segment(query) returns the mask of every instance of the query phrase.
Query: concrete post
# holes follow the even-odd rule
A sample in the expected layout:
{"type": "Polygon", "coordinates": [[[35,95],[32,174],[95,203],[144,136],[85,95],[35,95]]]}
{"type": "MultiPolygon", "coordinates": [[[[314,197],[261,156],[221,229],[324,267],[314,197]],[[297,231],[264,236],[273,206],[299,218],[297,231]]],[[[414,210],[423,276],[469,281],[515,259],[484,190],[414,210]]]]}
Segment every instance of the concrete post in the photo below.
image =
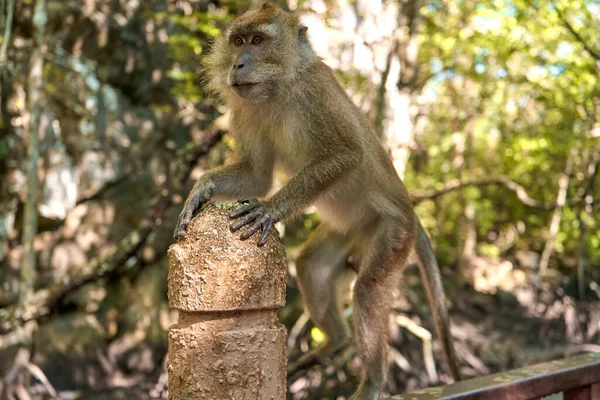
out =
{"type": "Polygon", "coordinates": [[[231,234],[229,213],[237,207],[234,203],[210,203],[189,225],[186,237],[169,248],[168,294],[170,307],[178,310],[179,316],[178,323],[170,327],[168,345],[169,400],[213,399],[218,400],[284,400],[286,391],[285,328],[277,321],[276,310],[285,304],[285,249],[276,234],[272,234],[264,247],[258,248],[254,237],[244,242],[239,240],[239,233],[231,234]]]}

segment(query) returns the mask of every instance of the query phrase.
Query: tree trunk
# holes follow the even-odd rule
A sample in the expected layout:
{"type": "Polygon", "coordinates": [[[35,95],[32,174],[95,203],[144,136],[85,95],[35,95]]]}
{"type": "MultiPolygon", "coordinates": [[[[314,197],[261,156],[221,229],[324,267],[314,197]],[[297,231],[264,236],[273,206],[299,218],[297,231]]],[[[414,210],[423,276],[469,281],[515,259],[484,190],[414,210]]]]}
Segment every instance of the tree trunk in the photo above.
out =
{"type": "MultiPolygon", "coordinates": [[[[0,68],[5,68],[7,61],[7,53],[8,49],[11,39],[12,29],[12,25],[14,14],[15,4],[15,0],[8,0],[6,7],[6,18],[2,18],[0,22],[5,23],[5,27],[2,44],[0,48],[0,68]]],[[[3,13],[4,9],[4,3],[2,1],[0,9],[0,15],[4,17],[3,13]]]]}
{"type": "Polygon", "coordinates": [[[580,239],[578,255],[577,275],[578,297],[582,301],[585,297],[585,270],[588,263],[589,241],[589,231],[586,225],[587,221],[593,221],[592,216],[594,202],[593,191],[595,178],[597,177],[599,168],[600,158],[600,152],[592,155],[587,167],[587,184],[582,199],[582,206],[579,212],[578,219],[580,234],[580,239]]]}
{"type": "Polygon", "coordinates": [[[21,280],[20,301],[25,302],[33,292],[36,275],[36,254],[34,246],[34,242],[37,231],[38,214],[37,209],[39,186],[38,168],[40,123],[42,111],[42,95],[44,60],[44,32],[47,19],[47,0],[38,0],[36,4],[33,19],[35,30],[35,48],[31,57],[28,84],[28,99],[30,114],[27,165],[27,195],[24,212],[23,233],[23,255],[21,269],[21,280]]]}
{"type": "MultiPolygon", "coordinates": [[[[8,69],[8,57],[7,53],[12,36],[12,26],[14,14],[15,0],[8,0],[8,5],[4,1],[0,1],[0,26],[4,25],[3,40],[0,49],[0,152],[5,151],[5,148],[10,127],[10,117],[8,114],[8,97],[11,85],[8,69]],[[6,4],[6,17],[4,14],[6,4]]],[[[11,194],[9,194],[9,183],[4,174],[8,167],[7,157],[0,157],[0,193],[0,262],[5,259],[8,249],[7,240],[10,229],[7,216],[10,215],[10,203],[14,204],[11,194]]]]}
{"type": "Polygon", "coordinates": [[[410,155],[410,149],[414,141],[416,116],[415,107],[415,99],[420,91],[418,58],[419,48],[418,28],[421,20],[419,10],[423,3],[421,0],[405,0],[400,2],[401,6],[398,28],[400,34],[399,47],[399,57],[392,61],[391,71],[397,70],[397,75],[389,74],[393,77],[397,76],[396,91],[390,92],[387,98],[389,114],[389,120],[384,133],[387,144],[390,149],[395,168],[399,176],[403,179],[406,169],[406,165],[410,155]],[[399,64],[394,69],[394,63],[399,64]]]}

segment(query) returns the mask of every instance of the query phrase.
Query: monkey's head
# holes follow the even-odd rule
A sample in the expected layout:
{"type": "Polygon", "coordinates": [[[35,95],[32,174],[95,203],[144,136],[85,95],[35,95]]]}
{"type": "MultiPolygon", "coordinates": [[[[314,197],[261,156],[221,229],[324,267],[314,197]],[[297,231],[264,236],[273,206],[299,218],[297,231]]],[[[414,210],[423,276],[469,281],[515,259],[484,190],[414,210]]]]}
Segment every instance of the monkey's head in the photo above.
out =
{"type": "Polygon", "coordinates": [[[267,3],[260,9],[248,12],[237,18],[229,28],[217,39],[211,52],[205,59],[209,80],[209,88],[217,91],[226,101],[243,99],[252,102],[263,102],[275,98],[285,87],[296,79],[298,73],[310,63],[315,56],[306,36],[307,28],[301,25],[296,15],[285,11],[272,3],[267,3]]]}

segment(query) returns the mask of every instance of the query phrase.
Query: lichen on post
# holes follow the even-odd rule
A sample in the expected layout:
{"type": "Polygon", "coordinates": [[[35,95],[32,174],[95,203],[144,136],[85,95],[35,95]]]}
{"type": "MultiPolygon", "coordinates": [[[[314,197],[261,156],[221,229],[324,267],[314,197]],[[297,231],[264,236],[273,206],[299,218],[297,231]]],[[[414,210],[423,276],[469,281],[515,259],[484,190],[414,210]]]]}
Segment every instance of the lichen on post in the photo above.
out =
{"type": "Polygon", "coordinates": [[[239,234],[230,233],[229,213],[238,207],[232,202],[216,202],[208,205],[188,226],[186,237],[171,246],[169,252],[168,294],[170,307],[178,309],[179,321],[169,329],[169,400],[220,399],[250,400],[263,399],[284,400],[286,388],[285,328],[278,322],[276,311],[285,304],[285,249],[276,234],[271,235],[264,247],[257,247],[255,237],[245,241],[239,240],[239,234]]]}

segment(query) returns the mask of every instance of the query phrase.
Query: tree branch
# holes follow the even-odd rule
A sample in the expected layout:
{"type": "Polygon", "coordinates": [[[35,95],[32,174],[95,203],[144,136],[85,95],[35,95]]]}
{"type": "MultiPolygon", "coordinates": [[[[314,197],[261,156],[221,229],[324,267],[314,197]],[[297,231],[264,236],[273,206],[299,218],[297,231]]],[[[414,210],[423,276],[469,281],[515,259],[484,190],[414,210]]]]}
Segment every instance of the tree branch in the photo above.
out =
{"type": "Polygon", "coordinates": [[[550,210],[554,208],[554,204],[550,204],[536,200],[530,197],[524,187],[505,176],[497,176],[499,177],[481,178],[476,178],[471,180],[463,181],[457,179],[447,182],[444,187],[438,190],[432,190],[417,192],[411,196],[415,204],[425,200],[433,199],[451,192],[470,186],[478,187],[492,185],[501,185],[512,191],[523,204],[529,207],[545,210],[550,210]]]}
{"type": "Polygon", "coordinates": [[[379,85],[374,103],[375,110],[374,123],[376,133],[379,138],[383,138],[383,122],[385,118],[386,102],[386,85],[388,81],[393,59],[397,54],[399,44],[395,40],[392,47],[392,48],[388,54],[384,71],[382,72],[380,85],[379,85]]]}
{"type": "Polygon", "coordinates": [[[84,203],[96,200],[103,196],[104,194],[124,182],[131,178],[129,175],[123,175],[111,181],[106,182],[106,184],[97,190],[93,193],[87,196],[83,196],[76,200],[76,206],[80,205],[84,203]]]}
{"type": "Polygon", "coordinates": [[[591,46],[589,46],[585,39],[577,32],[559,8],[554,3],[554,7],[556,11],[559,18],[563,24],[576,40],[581,43],[585,50],[595,59],[600,61],[600,52],[595,51],[591,46]]]}
{"type": "MultiPolygon", "coordinates": [[[[178,162],[180,166],[174,185],[166,185],[151,199],[149,212],[142,220],[136,229],[123,238],[115,250],[103,256],[96,258],[83,268],[74,271],[49,287],[37,291],[22,305],[17,304],[0,309],[0,334],[5,334],[13,331],[27,321],[36,320],[50,314],[60,303],[65,296],[69,293],[85,284],[95,281],[117,270],[142,247],[152,231],[157,227],[161,225],[163,216],[172,203],[172,199],[177,189],[189,176],[198,158],[208,153],[212,148],[222,137],[224,132],[220,131],[212,131],[199,145],[191,144],[178,151],[178,162]]],[[[0,336],[0,344],[3,340],[0,336]]]]}

